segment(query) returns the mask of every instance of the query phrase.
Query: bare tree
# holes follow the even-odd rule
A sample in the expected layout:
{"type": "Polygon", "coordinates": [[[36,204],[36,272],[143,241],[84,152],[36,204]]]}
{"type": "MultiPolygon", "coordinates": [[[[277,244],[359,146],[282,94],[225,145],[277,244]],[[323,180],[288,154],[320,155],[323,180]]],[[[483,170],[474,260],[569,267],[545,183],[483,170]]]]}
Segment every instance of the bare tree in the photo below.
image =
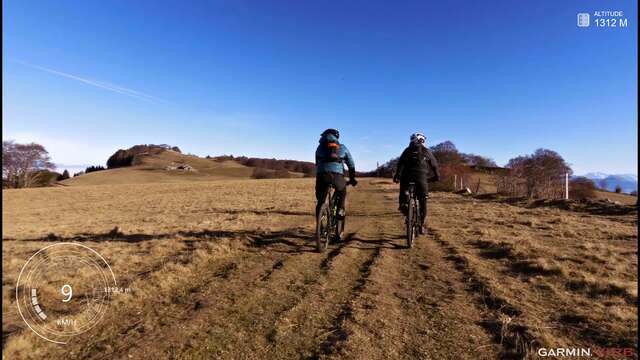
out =
{"type": "MultiPolygon", "coordinates": [[[[518,179],[523,179],[525,186],[525,190],[524,195],[528,197],[551,198],[557,198],[562,196],[563,186],[562,178],[566,174],[572,175],[572,170],[562,157],[557,152],[546,149],[538,149],[533,154],[524,156],[519,156],[510,160],[506,166],[511,172],[510,176],[514,178],[514,184],[518,183],[518,179]]],[[[516,188],[516,193],[520,192],[516,188]]]]}
{"type": "Polygon", "coordinates": [[[464,154],[463,152],[462,156],[465,161],[468,165],[482,167],[497,167],[497,165],[494,160],[484,156],[468,153],[470,154],[464,154]]]}
{"type": "Polygon", "coordinates": [[[3,182],[6,186],[15,188],[30,187],[36,185],[43,174],[43,170],[50,170],[56,168],[51,161],[48,153],[42,145],[34,143],[25,144],[21,144],[11,141],[3,141],[3,182]]]}
{"type": "Polygon", "coordinates": [[[569,188],[569,197],[572,199],[591,199],[597,197],[596,192],[596,186],[592,180],[584,177],[578,177],[571,180],[569,188]]]}

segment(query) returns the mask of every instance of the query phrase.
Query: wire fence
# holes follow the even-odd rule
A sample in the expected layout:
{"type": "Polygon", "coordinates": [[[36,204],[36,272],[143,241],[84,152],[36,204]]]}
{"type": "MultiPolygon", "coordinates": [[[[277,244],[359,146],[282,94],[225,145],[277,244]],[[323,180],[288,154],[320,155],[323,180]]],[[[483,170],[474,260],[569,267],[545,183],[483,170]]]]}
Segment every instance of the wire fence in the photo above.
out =
{"type": "Polygon", "coordinates": [[[454,191],[468,189],[473,193],[478,194],[492,192],[512,197],[542,198],[549,199],[569,199],[569,176],[566,174],[559,176],[554,176],[531,178],[523,178],[504,174],[491,176],[492,180],[490,185],[481,177],[475,176],[472,174],[455,174],[452,178],[454,191]]]}

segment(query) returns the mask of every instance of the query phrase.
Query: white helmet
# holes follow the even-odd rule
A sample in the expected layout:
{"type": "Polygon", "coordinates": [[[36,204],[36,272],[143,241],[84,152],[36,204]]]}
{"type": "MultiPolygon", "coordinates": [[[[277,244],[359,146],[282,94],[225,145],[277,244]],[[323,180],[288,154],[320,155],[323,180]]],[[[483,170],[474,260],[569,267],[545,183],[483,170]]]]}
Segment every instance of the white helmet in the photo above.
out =
{"type": "Polygon", "coordinates": [[[410,138],[410,141],[413,142],[424,144],[426,140],[426,138],[423,133],[419,132],[415,132],[417,133],[412,134],[410,138]]]}

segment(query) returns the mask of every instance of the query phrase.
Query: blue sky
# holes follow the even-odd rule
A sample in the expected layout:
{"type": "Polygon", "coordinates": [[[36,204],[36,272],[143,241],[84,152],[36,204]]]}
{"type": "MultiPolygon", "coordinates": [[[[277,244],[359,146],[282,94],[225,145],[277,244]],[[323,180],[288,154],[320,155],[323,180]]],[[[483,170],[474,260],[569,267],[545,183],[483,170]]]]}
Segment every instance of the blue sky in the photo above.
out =
{"type": "Polygon", "coordinates": [[[577,172],[637,173],[637,2],[628,0],[532,1],[301,2],[227,1],[49,1],[3,0],[3,139],[39,142],[46,146],[55,162],[70,165],[101,164],[117,149],[141,143],[167,143],[198,155],[228,154],[312,160],[319,133],[326,127],[338,127],[358,166],[363,171],[400,154],[411,132],[423,130],[431,144],[451,139],[461,151],[489,156],[502,165],[511,158],[544,147],[559,151],[577,172]],[[577,28],[576,13],[620,9],[628,20],[629,28],[577,28]]]}

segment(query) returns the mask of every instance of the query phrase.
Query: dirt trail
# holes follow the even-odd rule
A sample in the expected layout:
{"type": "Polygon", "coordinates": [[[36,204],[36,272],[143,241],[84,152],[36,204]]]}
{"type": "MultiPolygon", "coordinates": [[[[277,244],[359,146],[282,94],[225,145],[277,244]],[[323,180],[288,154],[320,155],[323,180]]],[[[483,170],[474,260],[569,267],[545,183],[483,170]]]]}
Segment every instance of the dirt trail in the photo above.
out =
{"type": "MultiPolygon", "coordinates": [[[[144,358],[313,359],[483,359],[535,357],[536,349],[543,346],[636,347],[637,287],[635,273],[637,266],[637,215],[625,218],[583,215],[555,209],[526,209],[509,205],[477,201],[452,194],[434,193],[429,206],[429,234],[418,239],[413,250],[405,249],[403,219],[397,212],[397,186],[387,181],[365,180],[355,189],[349,189],[346,237],[322,254],[315,252],[313,217],[302,210],[290,213],[251,212],[250,216],[261,217],[273,224],[268,231],[183,231],[158,235],[140,236],[124,244],[125,248],[165,246],[162,257],[133,272],[126,282],[139,289],[134,300],[118,303],[96,330],[63,348],[40,342],[34,354],[71,358],[103,358],[140,359],[144,358]],[[606,264],[611,257],[618,263],[606,264]]],[[[23,332],[9,342],[13,347],[35,341],[23,332]]]]}
{"type": "MultiPolygon", "coordinates": [[[[211,356],[230,358],[416,358],[450,359],[471,358],[496,358],[501,348],[480,324],[483,317],[471,304],[474,298],[465,291],[464,277],[458,273],[431,236],[422,237],[411,252],[404,248],[402,217],[395,212],[396,198],[394,191],[364,183],[356,191],[350,191],[348,223],[344,242],[332,245],[324,255],[313,252],[313,240],[309,230],[299,230],[308,237],[304,240],[291,235],[286,241],[264,245],[255,253],[251,246],[225,261],[238,267],[226,277],[205,276],[207,283],[195,293],[190,301],[198,311],[187,311],[179,317],[180,321],[148,336],[141,336],[127,348],[120,348],[132,357],[172,355],[187,358],[211,356]]],[[[214,273],[230,265],[217,264],[206,271],[214,273]]]]}

